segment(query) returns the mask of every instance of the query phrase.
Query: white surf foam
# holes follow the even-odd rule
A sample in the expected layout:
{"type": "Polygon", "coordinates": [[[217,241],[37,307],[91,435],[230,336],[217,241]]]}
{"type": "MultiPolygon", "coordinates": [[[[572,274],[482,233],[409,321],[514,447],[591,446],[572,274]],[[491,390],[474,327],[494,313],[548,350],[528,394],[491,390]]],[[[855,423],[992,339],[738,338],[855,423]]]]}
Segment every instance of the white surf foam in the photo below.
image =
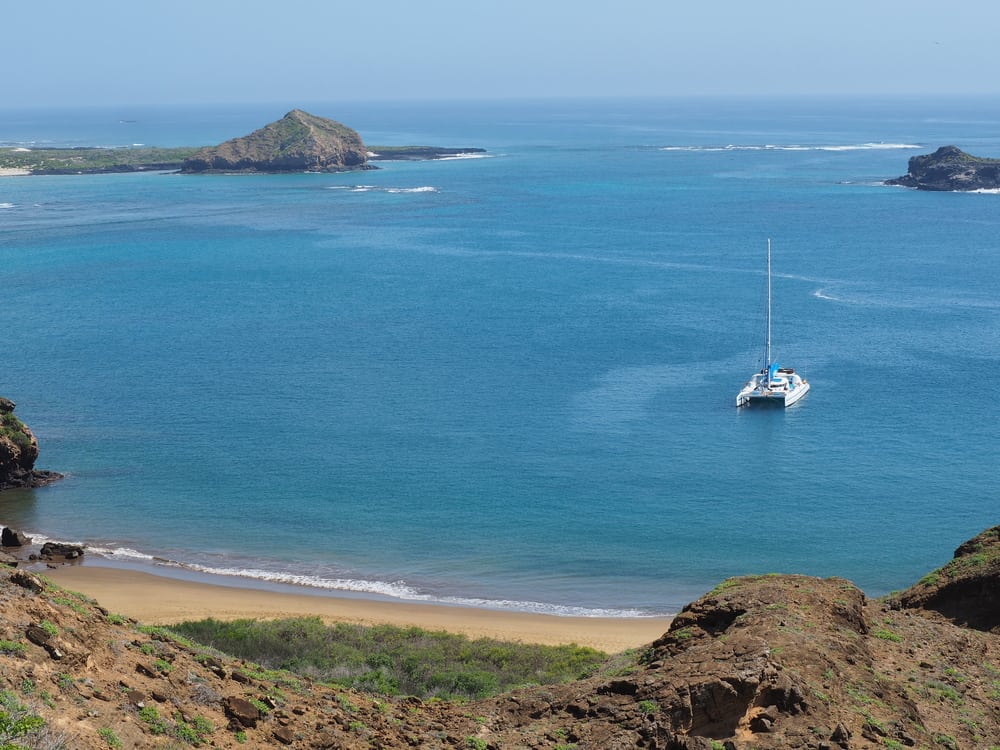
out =
{"type": "Polygon", "coordinates": [[[330,186],[326,189],[361,193],[370,192],[377,192],[393,194],[410,193],[427,193],[438,192],[438,188],[431,186],[405,187],[388,187],[369,185],[355,185],[351,186],[343,185],[338,186],[330,186]]]}
{"type": "Polygon", "coordinates": [[[474,159],[493,158],[491,154],[471,152],[462,153],[439,157],[435,161],[461,160],[474,159]]]}
{"type": "Polygon", "coordinates": [[[198,565],[180,565],[185,568],[210,575],[240,578],[326,590],[378,595],[401,600],[445,604],[478,608],[510,610],[564,616],[595,617],[639,617],[648,615],[638,610],[591,608],[515,600],[499,600],[430,594],[421,592],[404,581],[382,581],[348,578],[325,578],[317,576],[247,568],[226,568],[198,565]]]}
{"type": "Polygon", "coordinates": [[[507,610],[561,616],[631,618],[655,616],[647,612],[635,609],[596,608],[529,601],[438,595],[423,592],[403,580],[384,581],[355,578],[330,578],[314,575],[246,567],[228,567],[182,562],[152,555],[133,548],[104,543],[88,544],[78,541],[54,540],[43,535],[27,532],[36,546],[49,542],[59,542],[83,546],[88,554],[122,562],[178,569],[206,575],[356,594],[367,594],[405,601],[412,601],[487,609],[507,610]]]}
{"type": "Polygon", "coordinates": [[[15,204],[7,202],[0,202],[0,209],[10,209],[15,207],[15,204]]]}
{"type": "Polygon", "coordinates": [[[660,147],[662,151],[714,152],[735,151],[827,151],[831,152],[846,151],[881,150],[912,149],[920,149],[924,147],[918,144],[870,142],[869,143],[836,145],[774,144],[733,144],[714,146],[703,146],[697,145],[660,147]]]}

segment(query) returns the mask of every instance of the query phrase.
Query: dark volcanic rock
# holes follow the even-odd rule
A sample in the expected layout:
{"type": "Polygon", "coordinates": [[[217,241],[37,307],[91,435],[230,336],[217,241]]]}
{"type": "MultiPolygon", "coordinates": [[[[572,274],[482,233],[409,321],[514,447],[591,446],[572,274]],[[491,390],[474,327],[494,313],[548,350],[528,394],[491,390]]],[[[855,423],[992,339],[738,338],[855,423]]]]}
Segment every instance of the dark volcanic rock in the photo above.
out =
{"type": "Polygon", "coordinates": [[[62,475],[52,472],[35,470],[34,466],[39,454],[38,443],[32,431],[14,415],[15,404],[7,398],[0,398],[0,489],[39,487],[61,478],[62,475]]]}
{"type": "Polygon", "coordinates": [[[246,136],[230,140],[218,146],[203,149],[185,161],[181,171],[187,173],[222,172],[260,172],[269,173],[315,171],[343,171],[367,168],[367,150],[357,132],[335,121],[318,117],[299,110],[293,110],[280,120],[270,124],[246,136]]]}
{"type": "Polygon", "coordinates": [[[48,560],[65,561],[77,559],[84,554],[84,547],[77,545],[53,542],[46,542],[42,547],[39,553],[39,557],[44,560],[48,560]]]}
{"type": "Polygon", "coordinates": [[[4,547],[18,547],[29,546],[31,543],[31,538],[19,530],[4,527],[0,536],[0,544],[4,547]]]}
{"type": "Polygon", "coordinates": [[[954,146],[944,146],[931,154],[915,156],[909,160],[907,175],[885,181],[886,185],[897,185],[931,191],[966,191],[1000,189],[1000,159],[990,159],[971,156],[954,146]]]}

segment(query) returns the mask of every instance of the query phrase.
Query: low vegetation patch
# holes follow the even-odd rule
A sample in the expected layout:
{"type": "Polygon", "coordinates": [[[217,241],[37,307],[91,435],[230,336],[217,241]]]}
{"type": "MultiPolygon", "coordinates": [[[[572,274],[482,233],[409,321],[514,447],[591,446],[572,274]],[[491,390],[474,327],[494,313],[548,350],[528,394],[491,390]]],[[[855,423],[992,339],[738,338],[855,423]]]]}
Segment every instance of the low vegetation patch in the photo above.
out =
{"type": "Polygon", "coordinates": [[[37,734],[45,725],[44,719],[36,714],[25,705],[19,701],[17,697],[8,691],[0,691],[0,748],[4,749],[9,748],[16,750],[25,746],[21,743],[26,741],[33,735],[37,734]]]}
{"type": "Polygon", "coordinates": [[[30,448],[30,439],[24,430],[24,425],[13,413],[7,412],[0,415],[0,437],[5,437],[12,441],[19,449],[23,451],[30,448]]]}
{"type": "Polygon", "coordinates": [[[164,169],[179,169],[184,160],[199,149],[190,147],[176,148],[133,147],[129,148],[74,148],[52,149],[0,149],[0,168],[26,169],[35,174],[54,174],[133,171],[164,169]]]}
{"type": "Polygon", "coordinates": [[[239,620],[225,623],[214,619],[183,623],[171,629],[183,636],[236,657],[251,660],[266,668],[287,670],[304,676],[378,694],[461,699],[482,698],[524,685],[559,683],[592,674],[607,658],[606,653],[577,645],[553,646],[513,643],[489,639],[474,639],[446,632],[388,626],[367,627],[345,624],[327,626],[317,617],[271,621],[239,620]]]}

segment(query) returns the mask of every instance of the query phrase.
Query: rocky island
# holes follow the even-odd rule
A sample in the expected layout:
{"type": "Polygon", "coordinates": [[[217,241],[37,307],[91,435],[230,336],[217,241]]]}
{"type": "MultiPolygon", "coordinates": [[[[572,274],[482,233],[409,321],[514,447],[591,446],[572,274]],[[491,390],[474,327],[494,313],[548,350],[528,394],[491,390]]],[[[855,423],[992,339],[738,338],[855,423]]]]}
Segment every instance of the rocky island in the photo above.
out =
{"type": "Polygon", "coordinates": [[[952,145],[941,147],[931,154],[915,156],[909,160],[907,174],[897,178],[884,181],[886,185],[896,185],[930,191],[961,191],[994,190],[1000,189],[1000,159],[975,157],[952,145]]]}
{"type": "Polygon", "coordinates": [[[185,173],[226,172],[300,172],[307,171],[330,172],[363,169],[367,166],[368,151],[357,132],[335,121],[318,117],[297,109],[291,111],[281,119],[242,137],[229,140],[217,146],[203,149],[184,161],[181,171],[185,173]]]}
{"type": "Polygon", "coordinates": [[[8,399],[0,397],[0,490],[16,488],[26,488],[39,487],[62,478],[62,474],[50,471],[35,470],[34,466],[39,454],[38,442],[31,430],[14,414],[15,404],[8,399]]]}

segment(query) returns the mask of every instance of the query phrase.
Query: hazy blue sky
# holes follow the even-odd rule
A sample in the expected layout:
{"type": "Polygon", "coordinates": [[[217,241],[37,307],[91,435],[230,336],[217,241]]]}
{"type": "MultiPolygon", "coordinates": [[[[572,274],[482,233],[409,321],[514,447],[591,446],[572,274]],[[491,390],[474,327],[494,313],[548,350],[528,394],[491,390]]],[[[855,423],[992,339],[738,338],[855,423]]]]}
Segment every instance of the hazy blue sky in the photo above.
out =
{"type": "Polygon", "coordinates": [[[655,96],[702,94],[887,94],[954,93],[996,95],[1000,92],[1000,58],[995,37],[1000,26],[1000,0],[849,0],[821,3],[797,0],[464,0],[23,0],[7,0],[0,12],[0,107],[82,104],[320,101],[417,98],[438,99],[624,95],[655,96]]]}

